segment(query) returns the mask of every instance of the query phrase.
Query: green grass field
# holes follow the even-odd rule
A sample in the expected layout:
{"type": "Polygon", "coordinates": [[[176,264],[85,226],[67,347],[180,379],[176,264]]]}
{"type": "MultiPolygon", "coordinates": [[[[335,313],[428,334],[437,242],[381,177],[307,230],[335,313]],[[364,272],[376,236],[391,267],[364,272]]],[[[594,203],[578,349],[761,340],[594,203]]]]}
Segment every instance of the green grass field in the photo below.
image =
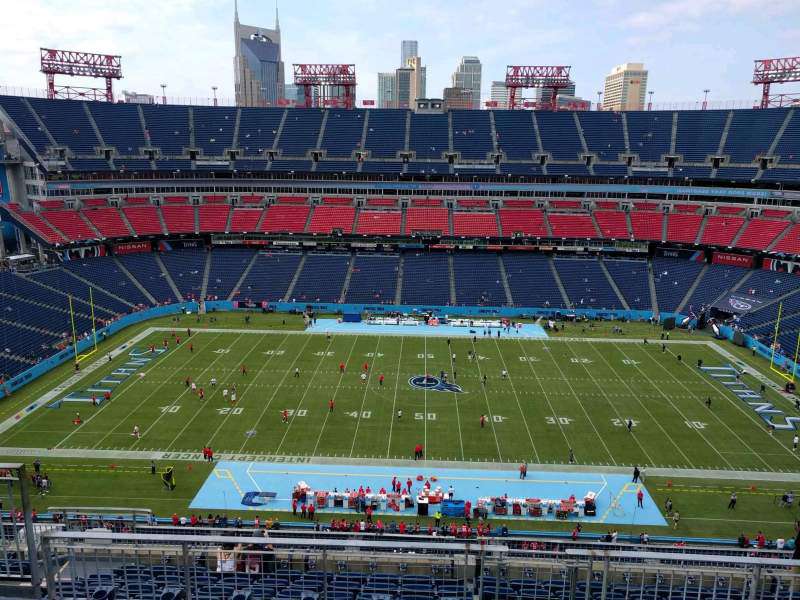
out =
{"type": "MultiPolygon", "coordinates": [[[[68,504],[143,505],[164,512],[185,509],[208,472],[204,464],[181,474],[180,495],[164,498],[146,471],[150,461],[119,461],[118,471],[95,459],[91,450],[177,451],[197,452],[206,444],[221,454],[345,457],[351,459],[411,459],[415,443],[423,443],[427,459],[564,464],[572,447],[577,464],[676,468],[675,477],[651,478],[647,487],[660,502],[668,495],[685,506],[685,532],[736,536],[741,525],[782,531],[795,516],[774,506],[774,497],[785,484],[759,485],[759,491],[742,482],[681,480],[679,468],[797,472],[800,458],[792,449],[791,432],[768,432],[762,419],[728,391],[696,368],[698,358],[708,365],[723,365],[731,362],[708,345],[710,338],[676,332],[663,353],[657,331],[647,325],[625,325],[625,336],[612,336],[608,323],[591,328],[571,324],[563,335],[546,341],[476,340],[439,338],[303,334],[300,317],[256,315],[245,333],[242,314],[220,315],[216,323],[162,319],[142,324],[110,340],[92,360],[102,359],[103,352],[151,326],[173,327],[185,339],[176,347],[168,332],[156,332],[136,343],[138,348],[170,338],[170,349],[116,388],[112,400],[99,406],[64,404],[59,408],[41,408],[0,435],[0,447],[80,449],[88,459],[54,459],[49,462],[58,486],[51,498],[38,505],[68,504]],[[462,393],[418,390],[409,386],[410,377],[443,370],[455,376],[462,393]],[[741,523],[716,510],[734,487],[754,501],[742,500],[741,523]],[[183,383],[187,376],[206,389],[206,399],[201,401],[183,383]],[[224,401],[222,390],[237,384],[237,404],[224,401]],[[187,325],[194,329],[191,353],[184,333],[187,325]],[[359,378],[365,361],[370,366],[366,383],[359,378]],[[290,410],[289,423],[282,423],[281,410],[290,410]],[[78,409],[84,424],[71,423],[78,409]],[[135,425],[142,431],[141,440],[131,435],[135,425]],[[624,424],[629,417],[635,424],[630,434],[624,424]],[[479,426],[480,415],[489,417],[485,428],[479,426]],[[330,398],[336,402],[333,413],[327,408],[330,398]]],[[[0,414],[4,419],[72,374],[66,365],[7,400],[0,414]]],[[[125,353],[84,378],[74,389],[84,389],[126,361],[125,353]]],[[[769,389],[769,399],[788,414],[797,414],[790,400],[769,389]]],[[[744,381],[757,390],[759,382],[746,374],[744,381]]],[[[746,353],[735,352],[740,361],[750,360],[746,353]]]]}

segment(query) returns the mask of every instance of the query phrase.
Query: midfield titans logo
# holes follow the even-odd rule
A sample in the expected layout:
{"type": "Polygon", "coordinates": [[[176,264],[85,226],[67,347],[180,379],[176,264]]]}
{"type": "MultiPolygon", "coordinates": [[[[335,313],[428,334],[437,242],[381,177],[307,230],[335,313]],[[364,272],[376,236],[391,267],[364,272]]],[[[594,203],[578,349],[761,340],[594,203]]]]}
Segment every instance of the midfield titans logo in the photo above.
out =
{"type": "Polygon", "coordinates": [[[409,383],[413,388],[433,391],[459,393],[463,393],[463,389],[459,385],[446,382],[438,377],[427,375],[422,375],[409,378],[409,383]]]}
{"type": "Polygon", "coordinates": [[[752,309],[752,305],[749,303],[737,298],[731,297],[729,299],[729,303],[732,308],[736,310],[744,311],[748,311],[752,309]]]}

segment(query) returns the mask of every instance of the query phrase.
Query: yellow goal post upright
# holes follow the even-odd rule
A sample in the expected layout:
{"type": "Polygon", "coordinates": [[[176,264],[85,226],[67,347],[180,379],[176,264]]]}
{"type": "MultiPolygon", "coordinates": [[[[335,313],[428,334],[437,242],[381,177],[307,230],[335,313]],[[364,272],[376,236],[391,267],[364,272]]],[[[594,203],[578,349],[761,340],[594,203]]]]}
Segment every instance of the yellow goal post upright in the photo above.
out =
{"type": "Polygon", "coordinates": [[[793,368],[789,371],[776,367],[775,361],[780,333],[782,317],[783,303],[781,302],[778,307],[778,311],[771,348],[770,369],[784,379],[795,384],[798,359],[800,352],[800,332],[796,333],[796,338],[794,352],[792,359],[794,364],[793,368]]]}
{"type": "Polygon", "coordinates": [[[97,336],[92,287],[88,285],[89,295],[89,300],[91,319],[91,327],[92,345],[91,349],[83,353],[79,354],[78,349],[78,339],[75,322],[75,316],[72,296],[68,295],[70,318],[73,337],[73,349],[76,363],[79,363],[93,355],[97,350],[97,336]]]}

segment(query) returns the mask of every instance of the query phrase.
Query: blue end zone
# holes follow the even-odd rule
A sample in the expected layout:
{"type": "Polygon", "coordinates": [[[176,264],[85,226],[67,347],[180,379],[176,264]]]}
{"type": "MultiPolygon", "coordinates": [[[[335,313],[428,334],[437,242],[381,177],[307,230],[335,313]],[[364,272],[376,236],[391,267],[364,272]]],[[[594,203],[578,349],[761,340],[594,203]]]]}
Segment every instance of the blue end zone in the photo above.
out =
{"type": "MultiPolygon", "coordinates": [[[[339,322],[335,319],[318,319],[316,323],[307,328],[307,332],[318,333],[343,333],[367,335],[396,335],[446,337],[469,337],[476,336],[480,338],[484,336],[484,328],[478,327],[459,327],[448,325],[429,326],[423,325],[414,326],[369,324],[364,321],[356,323],[352,322],[339,322]]],[[[500,339],[523,339],[528,338],[545,339],[549,337],[541,326],[533,324],[523,324],[518,331],[513,328],[508,332],[500,330],[500,339]]],[[[497,338],[497,329],[490,329],[492,337],[497,338]]]]}
{"type": "MultiPolygon", "coordinates": [[[[507,495],[511,498],[539,498],[543,500],[561,500],[573,495],[581,501],[588,492],[596,493],[597,515],[573,517],[569,519],[584,522],[651,526],[666,525],[665,520],[644,486],[632,483],[630,476],[614,474],[551,472],[529,472],[527,480],[520,480],[517,471],[416,467],[348,465],[253,463],[224,461],[217,464],[191,503],[189,508],[201,510],[250,510],[291,511],[291,492],[298,482],[303,481],[313,490],[328,491],[371,487],[376,492],[382,487],[389,488],[393,476],[404,483],[409,477],[413,482],[413,491],[418,491],[424,482],[416,481],[417,474],[438,479],[431,484],[446,490],[452,484],[456,500],[470,500],[474,508],[479,498],[507,495]],[[640,488],[644,491],[643,508],[637,508],[637,493],[640,488]]],[[[318,511],[318,516],[323,519],[330,514],[356,516],[354,509],[325,508],[318,511]]],[[[501,518],[532,520],[555,520],[554,512],[540,517],[507,515],[501,518]]],[[[416,517],[415,508],[397,512],[390,510],[383,513],[399,516],[416,517]]],[[[490,513],[489,518],[499,518],[490,513]]]]}

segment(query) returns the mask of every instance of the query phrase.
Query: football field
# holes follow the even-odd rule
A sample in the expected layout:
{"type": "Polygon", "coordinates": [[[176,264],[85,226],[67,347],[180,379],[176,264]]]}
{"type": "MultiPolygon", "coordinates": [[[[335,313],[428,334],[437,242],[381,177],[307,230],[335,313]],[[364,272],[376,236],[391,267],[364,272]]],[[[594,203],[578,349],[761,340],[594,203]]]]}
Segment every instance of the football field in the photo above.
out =
{"type": "MultiPolygon", "coordinates": [[[[0,446],[7,448],[76,449],[130,451],[195,452],[210,445],[218,456],[260,458],[268,455],[380,460],[413,458],[414,445],[423,444],[427,459],[566,465],[572,456],[578,465],[634,466],[762,471],[798,471],[800,459],[792,448],[793,430],[769,432],[763,419],[709,371],[697,368],[698,359],[707,367],[725,367],[734,362],[707,337],[673,339],[663,348],[658,338],[645,345],[641,338],[552,338],[543,340],[429,337],[310,333],[253,329],[208,329],[195,331],[188,340],[185,329],[176,329],[179,345],[168,328],[147,328],[128,348],[115,354],[111,362],[99,355],[92,358],[97,368],[1,433],[0,446]],[[85,400],[90,393],[102,398],[103,381],[114,381],[111,400],[95,406],[85,400]],[[206,392],[203,400],[186,383],[187,378],[206,392]],[[170,349],[150,354],[148,347],[162,348],[165,337],[170,349]],[[230,402],[235,383],[236,402],[230,402]],[[439,379],[446,372],[447,386],[439,379]]],[[[796,414],[790,400],[769,389],[766,398],[786,414],[796,414]]],[[[745,374],[741,383],[757,391],[761,381],[745,374]]]]}

